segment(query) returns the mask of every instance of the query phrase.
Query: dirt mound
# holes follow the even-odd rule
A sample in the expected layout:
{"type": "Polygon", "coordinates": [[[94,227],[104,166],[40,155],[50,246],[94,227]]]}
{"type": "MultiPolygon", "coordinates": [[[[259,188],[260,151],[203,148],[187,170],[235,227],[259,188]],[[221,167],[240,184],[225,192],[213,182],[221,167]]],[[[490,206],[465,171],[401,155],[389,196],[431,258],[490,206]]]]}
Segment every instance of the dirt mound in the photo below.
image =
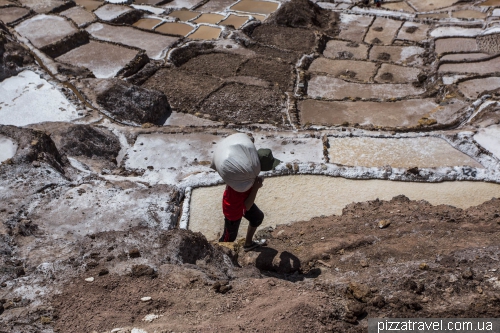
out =
{"type": "Polygon", "coordinates": [[[111,160],[116,158],[121,148],[120,142],[116,136],[107,130],[88,125],[75,125],[68,128],[65,132],[61,133],[61,151],[70,156],[84,156],[90,158],[111,160]]]}
{"type": "Polygon", "coordinates": [[[0,21],[0,81],[15,75],[21,71],[22,67],[32,64],[35,61],[29,51],[16,42],[5,26],[0,21]]]}
{"type": "Polygon", "coordinates": [[[283,26],[307,28],[318,28],[326,30],[332,30],[335,25],[337,20],[335,15],[329,11],[321,8],[316,4],[308,0],[292,0],[282,4],[282,6],[275,12],[271,14],[266,23],[283,26]]]}
{"type": "Polygon", "coordinates": [[[158,125],[162,125],[171,114],[171,109],[166,96],[161,92],[143,88],[125,82],[118,79],[112,79],[106,81],[97,93],[97,102],[102,106],[109,116],[121,122],[141,125],[145,123],[150,123],[158,125]]]}
{"type": "Polygon", "coordinates": [[[11,138],[18,143],[18,147],[16,155],[3,164],[39,163],[44,162],[49,164],[60,172],[64,173],[63,167],[68,163],[67,159],[61,155],[53,141],[47,133],[36,130],[7,125],[0,125],[0,134],[4,135],[11,138]]]}
{"type": "Polygon", "coordinates": [[[316,36],[313,30],[300,28],[294,28],[282,26],[276,26],[267,24],[263,24],[254,29],[251,36],[254,40],[264,45],[274,46],[280,49],[303,53],[311,52],[315,48],[317,43],[316,36]]]}

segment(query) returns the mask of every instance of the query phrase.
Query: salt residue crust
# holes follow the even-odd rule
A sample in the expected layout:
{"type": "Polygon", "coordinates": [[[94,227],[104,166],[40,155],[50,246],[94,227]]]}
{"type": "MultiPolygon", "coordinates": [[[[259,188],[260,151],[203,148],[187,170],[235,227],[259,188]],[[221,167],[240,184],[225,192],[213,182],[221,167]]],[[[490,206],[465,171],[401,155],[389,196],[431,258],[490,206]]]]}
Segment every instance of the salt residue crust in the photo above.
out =
{"type": "MultiPolygon", "coordinates": [[[[314,217],[324,215],[341,214],[344,207],[353,202],[362,202],[375,199],[388,200],[402,193],[412,200],[425,200],[434,205],[447,204],[462,208],[478,205],[494,197],[500,197],[500,185],[480,182],[464,182],[424,183],[398,182],[378,180],[350,180],[342,178],[326,177],[306,175],[307,176],[296,176],[269,178],[264,180],[264,184],[257,196],[256,203],[265,215],[264,221],[261,227],[272,226],[299,221],[307,221],[314,217]]],[[[217,240],[218,233],[222,231],[224,221],[221,208],[221,203],[224,186],[194,189],[192,194],[189,226],[190,230],[202,232],[210,240],[217,240]]],[[[240,227],[240,237],[244,237],[248,223],[244,218],[240,227]]]]}
{"type": "Polygon", "coordinates": [[[449,27],[439,27],[433,30],[430,34],[433,38],[446,37],[456,36],[465,37],[473,37],[481,34],[483,30],[478,28],[467,28],[451,26],[449,27]]]}
{"type": "Polygon", "coordinates": [[[8,125],[23,126],[30,124],[45,122],[70,121],[79,118],[75,107],[68,101],[64,95],[51,84],[32,71],[26,70],[15,76],[7,79],[0,83],[0,124],[8,125]]]}
{"type": "Polygon", "coordinates": [[[500,125],[494,125],[486,128],[480,129],[476,135],[474,136],[474,140],[478,143],[483,147],[495,155],[497,159],[500,159],[500,125]]]}
{"type": "Polygon", "coordinates": [[[6,136],[0,135],[0,163],[14,156],[17,150],[18,146],[16,142],[6,136]]]}

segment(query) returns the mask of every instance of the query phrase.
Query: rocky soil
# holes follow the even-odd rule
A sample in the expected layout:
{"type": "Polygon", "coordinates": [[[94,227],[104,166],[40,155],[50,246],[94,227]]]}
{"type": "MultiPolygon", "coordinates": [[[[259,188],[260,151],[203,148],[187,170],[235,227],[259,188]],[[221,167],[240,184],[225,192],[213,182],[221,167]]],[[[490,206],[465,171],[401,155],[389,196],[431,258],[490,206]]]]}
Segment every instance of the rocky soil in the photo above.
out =
{"type": "MultiPolygon", "coordinates": [[[[34,270],[21,260],[5,252],[2,267],[3,320],[10,328],[9,332],[34,332],[52,326],[56,332],[107,332],[120,327],[115,332],[130,332],[134,327],[150,332],[261,331],[314,332],[340,331],[347,332],[366,332],[367,318],[385,317],[498,317],[500,313],[500,291],[498,258],[500,234],[500,199],[493,199],[479,206],[464,210],[448,206],[433,206],[424,201],[416,202],[399,195],[390,201],[373,201],[348,205],[341,216],[325,216],[272,229],[260,230],[259,236],[268,240],[267,246],[245,253],[238,242],[229,244],[209,244],[202,235],[183,230],[157,232],[149,228],[136,227],[122,232],[113,231],[91,234],[73,244],[73,252],[58,263],[60,269],[42,271],[40,267],[34,270]],[[16,296],[17,284],[34,277],[44,288],[60,290],[55,294],[40,294],[37,300],[16,296]]],[[[12,243],[21,244],[28,235],[12,236],[12,243]]]]}

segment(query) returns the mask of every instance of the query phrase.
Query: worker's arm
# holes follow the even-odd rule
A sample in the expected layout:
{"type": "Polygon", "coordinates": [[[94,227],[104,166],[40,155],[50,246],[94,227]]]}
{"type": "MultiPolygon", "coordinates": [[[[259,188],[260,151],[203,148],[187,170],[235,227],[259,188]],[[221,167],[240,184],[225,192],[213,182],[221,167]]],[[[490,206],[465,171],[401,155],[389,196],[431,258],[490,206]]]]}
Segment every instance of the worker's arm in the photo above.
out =
{"type": "Polygon", "coordinates": [[[263,180],[264,179],[260,177],[256,177],[254,184],[251,190],[249,195],[245,201],[244,203],[247,211],[251,208],[254,203],[258,191],[262,186],[263,180]]]}

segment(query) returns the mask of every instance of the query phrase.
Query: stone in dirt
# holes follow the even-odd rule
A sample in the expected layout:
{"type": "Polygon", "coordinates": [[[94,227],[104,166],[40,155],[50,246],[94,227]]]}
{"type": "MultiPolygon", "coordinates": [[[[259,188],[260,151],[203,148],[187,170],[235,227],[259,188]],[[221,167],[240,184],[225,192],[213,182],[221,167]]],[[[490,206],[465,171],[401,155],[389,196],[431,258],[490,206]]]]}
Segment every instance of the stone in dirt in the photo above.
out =
{"type": "Polygon", "coordinates": [[[164,93],[154,90],[138,87],[118,79],[112,79],[104,82],[98,88],[96,96],[97,103],[101,105],[109,116],[118,121],[126,123],[139,125],[146,123],[152,123],[156,125],[162,125],[171,114],[171,109],[167,99],[164,93]]]}
{"type": "Polygon", "coordinates": [[[267,23],[284,26],[308,28],[319,28],[323,29],[329,33],[333,33],[334,31],[337,19],[335,14],[330,11],[323,9],[316,4],[308,0],[294,0],[283,3],[277,11],[270,15],[271,16],[267,19],[267,23]]]}
{"type": "Polygon", "coordinates": [[[153,278],[153,277],[157,276],[155,269],[147,265],[134,265],[133,267],[132,265],[131,276],[134,277],[149,276],[153,278]]]}
{"type": "Polygon", "coordinates": [[[371,293],[370,289],[367,285],[360,283],[355,282],[351,282],[348,287],[347,292],[353,296],[356,300],[366,303],[369,299],[371,295],[371,293]]]}

